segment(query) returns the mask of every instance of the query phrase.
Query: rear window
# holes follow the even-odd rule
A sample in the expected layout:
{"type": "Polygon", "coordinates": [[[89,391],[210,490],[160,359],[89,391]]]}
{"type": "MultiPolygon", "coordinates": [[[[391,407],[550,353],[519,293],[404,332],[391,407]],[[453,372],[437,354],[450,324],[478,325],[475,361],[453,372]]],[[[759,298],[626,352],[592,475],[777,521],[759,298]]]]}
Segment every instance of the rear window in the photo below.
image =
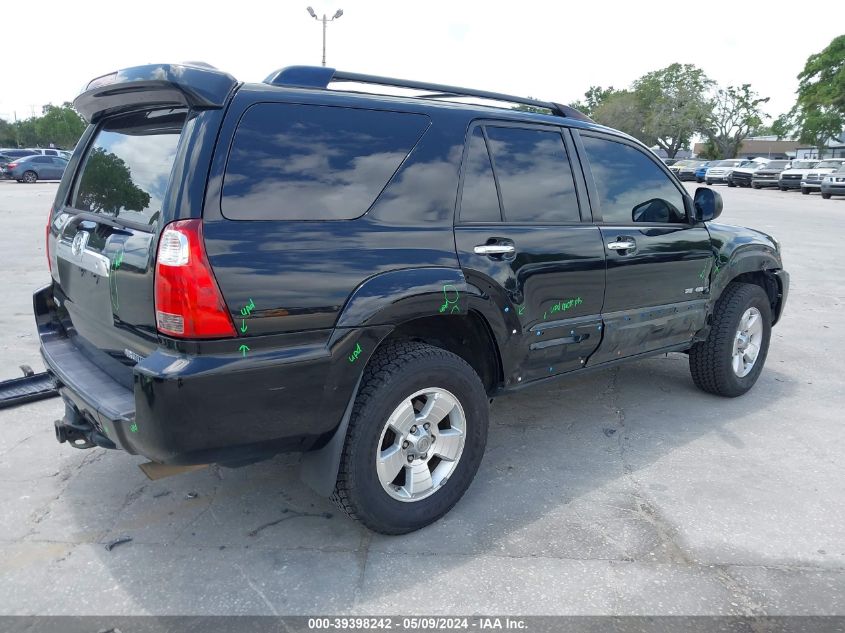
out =
{"type": "Polygon", "coordinates": [[[81,167],[71,205],[78,210],[109,215],[135,223],[153,225],[159,217],[162,203],[174,163],[179,139],[186,116],[185,110],[168,109],[118,117],[106,120],[97,132],[81,167]]]}
{"type": "Polygon", "coordinates": [[[236,131],[227,163],[222,194],[221,209],[225,217],[236,220],[338,220],[355,218],[366,212],[418,141],[429,124],[425,115],[327,106],[267,103],[252,106],[243,116],[236,131]]]}

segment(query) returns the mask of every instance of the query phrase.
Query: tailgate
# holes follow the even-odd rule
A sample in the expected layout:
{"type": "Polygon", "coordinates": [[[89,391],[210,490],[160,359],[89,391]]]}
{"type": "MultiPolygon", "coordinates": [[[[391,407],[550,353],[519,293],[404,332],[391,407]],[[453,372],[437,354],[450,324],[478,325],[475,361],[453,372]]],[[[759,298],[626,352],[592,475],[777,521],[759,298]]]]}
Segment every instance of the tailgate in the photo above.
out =
{"type": "Polygon", "coordinates": [[[81,160],[66,199],[53,213],[49,238],[52,274],[55,282],[54,294],[61,318],[72,341],[91,361],[127,387],[132,385],[132,366],[156,346],[154,295],[155,249],[162,216],[162,204],[169,186],[186,113],[185,109],[166,108],[107,118],[99,124],[81,160]]]}

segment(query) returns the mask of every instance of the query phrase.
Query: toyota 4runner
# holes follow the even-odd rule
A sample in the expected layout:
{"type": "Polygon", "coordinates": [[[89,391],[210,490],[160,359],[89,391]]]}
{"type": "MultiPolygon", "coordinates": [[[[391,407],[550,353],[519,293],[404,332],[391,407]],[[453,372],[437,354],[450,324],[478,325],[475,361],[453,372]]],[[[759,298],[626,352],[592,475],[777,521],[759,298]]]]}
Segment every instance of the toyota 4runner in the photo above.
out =
{"type": "Polygon", "coordinates": [[[304,480],[373,530],[397,534],[420,528],[445,514],[467,490],[483,456],[491,398],[524,387],[670,351],[687,353],[694,384],[715,395],[738,396],[750,389],[764,367],[772,327],[781,316],[789,286],[777,241],[761,232],[716,223],[722,207],[720,195],[701,187],[692,198],[658,158],[642,144],[559,104],[455,87],[305,67],[288,67],[257,84],[242,84],[223,72],[201,65],[152,65],[127,69],[93,80],[74,103],[89,124],[62,179],[45,229],[51,283],[33,296],[43,358],[65,401],[65,417],[55,423],[57,439],[79,448],[105,447],[145,456],[155,464],[239,466],[286,451],[301,451],[304,480]],[[418,96],[372,95],[381,86],[415,92],[418,96]],[[500,104],[484,106],[456,102],[465,97],[500,104]],[[500,105],[505,103],[531,106],[531,113],[500,105]]]}

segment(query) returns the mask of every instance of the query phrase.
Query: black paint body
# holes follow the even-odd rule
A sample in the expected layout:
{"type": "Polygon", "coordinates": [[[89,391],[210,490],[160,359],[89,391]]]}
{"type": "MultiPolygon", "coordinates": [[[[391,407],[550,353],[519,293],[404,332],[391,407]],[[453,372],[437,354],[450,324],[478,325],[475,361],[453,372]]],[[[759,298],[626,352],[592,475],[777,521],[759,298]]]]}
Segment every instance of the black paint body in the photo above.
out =
{"type": "MultiPolygon", "coordinates": [[[[759,232],[692,221],[685,224],[604,224],[595,185],[578,136],[592,130],[641,148],[633,139],[585,121],[488,107],[259,84],[237,86],[217,76],[190,108],[157,228],[134,227],[76,214],[67,207],[79,163],[102,117],[150,106],[130,90],[82,95],[82,109],[94,122],[78,145],[58,191],[49,238],[53,254],[53,284],[35,294],[35,311],[46,364],[62,383],[62,395],[79,415],[94,422],[118,447],[166,463],[240,462],[286,450],[304,451],[324,444],[336,429],[371,354],[398,328],[411,333],[418,320],[444,328],[470,317],[492,348],[490,395],[555,376],[645,354],[684,349],[705,336],[714,302],[729,281],[741,273],[770,275],[775,313],[779,316],[789,287],[774,240],[759,232]],[[241,118],[252,105],[269,102],[336,106],[417,114],[428,118],[428,127],[367,212],[352,219],[317,221],[230,220],[220,206],[230,146],[241,118]],[[457,218],[466,139],[478,122],[540,127],[563,135],[572,168],[580,221],[565,223],[461,223],[457,218]],[[238,332],[237,338],[186,342],[156,332],[153,302],[155,252],[161,228],[169,221],[201,217],[208,259],[238,332]],[[57,240],[71,238],[80,227],[91,232],[93,247],[110,260],[118,248],[125,252],[123,263],[107,280],[56,255],[57,240]],[[474,247],[499,241],[515,245],[515,253],[506,257],[475,254],[474,247]],[[605,244],[623,236],[637,241],[632,252],[611,251],[605,244]],[[103,98],[104,110],[90,104],[103,98]]],[[[167,103],[171,93],[155,83],[156,104],[167,103]]],[[[683,193],[687,213],[692,218],[692,201],[683,193]]],[[[126,72],[129,84],[144,73],[126,72]]],[[[668,180],[677,180],[654,158],[668,180]]]]}

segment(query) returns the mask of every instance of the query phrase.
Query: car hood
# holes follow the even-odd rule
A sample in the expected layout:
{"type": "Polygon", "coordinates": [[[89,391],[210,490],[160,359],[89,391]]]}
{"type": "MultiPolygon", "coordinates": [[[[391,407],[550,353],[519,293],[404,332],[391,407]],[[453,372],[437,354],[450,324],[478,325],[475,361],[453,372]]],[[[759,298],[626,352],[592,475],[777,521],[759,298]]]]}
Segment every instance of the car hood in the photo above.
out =
{"type": "Polygon", "coordinates": [[[781,171],[781,175],[787,175],[794,174],[805,175],[811,172],[816,171],[812,168],[807,169],[789,169],[781,171]]]}

